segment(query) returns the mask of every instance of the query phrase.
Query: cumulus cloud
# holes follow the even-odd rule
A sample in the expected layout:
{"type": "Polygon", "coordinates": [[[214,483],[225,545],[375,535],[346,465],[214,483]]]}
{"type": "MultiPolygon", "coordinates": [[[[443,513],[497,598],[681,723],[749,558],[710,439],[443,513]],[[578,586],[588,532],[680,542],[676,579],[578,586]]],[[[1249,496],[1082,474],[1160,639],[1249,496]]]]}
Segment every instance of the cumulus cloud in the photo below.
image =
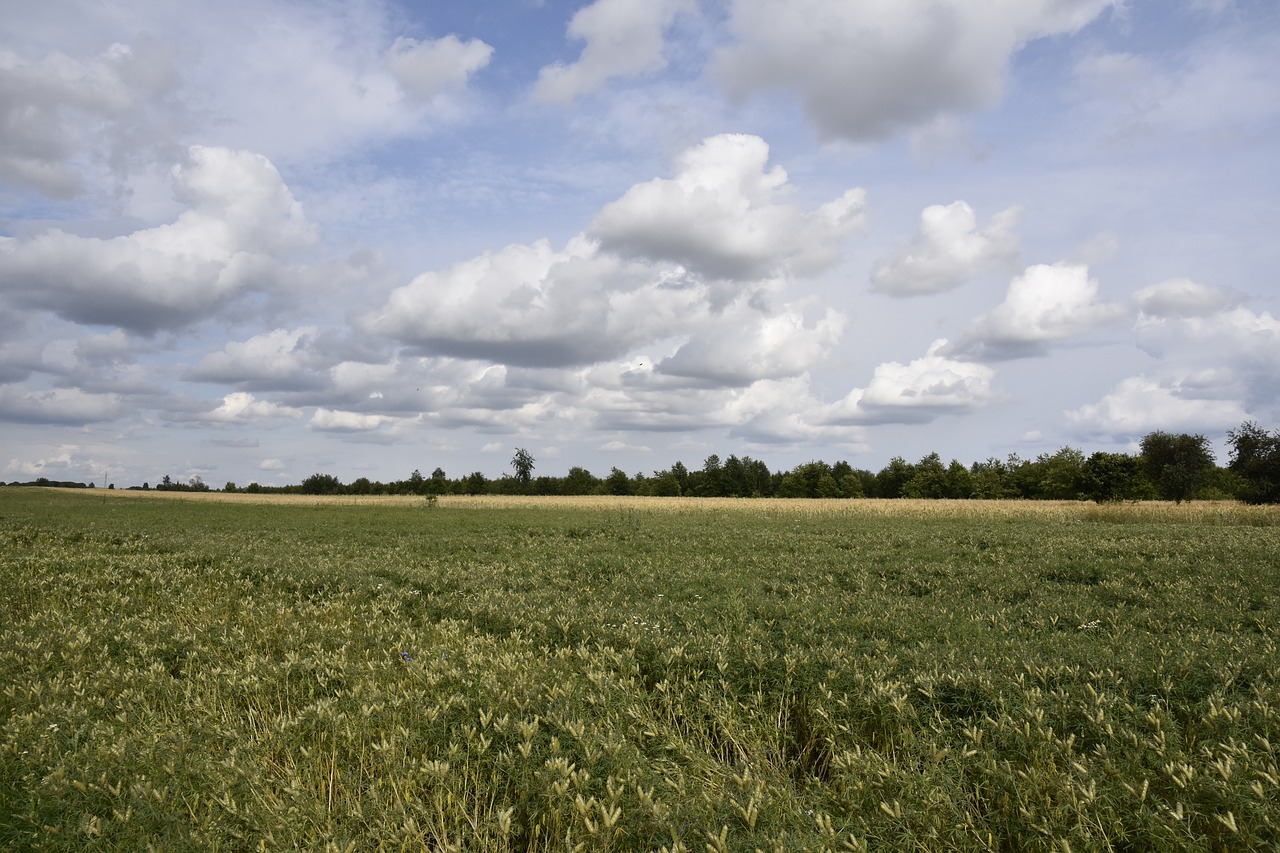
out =
{"type": "Polygon", "coordinates": [[[907,363],[887,362],[877,366],[867,387],[853,390],[842,400],[831,407],[826,419],[832,423],[861,424],[909,423],[927,423],[943,415],[966,413],[986,405],[995,399],[992,383],[995,373],[990,367],[977,363],[952,359],[946,356],[947,340],[939,339],[930,346],[925,356],[907,363]]]}
{"type": "Polygon", "coordinates": [[[311,429],[334,432],[363,432],[375,430],[392,420],[384,416],[358,413],[349,411],[333,410],[325,408],[318,408],[309,422],[311,429]]]}
{"type": "Polygon", "coordinates": [[[556,63],[542,68],[533,95],[542,100],[567,104],[579,96],[595,90],[612,78],[656,72],[665,67],[664,33],[678,15],[695,11],[694,0],[597,0],[575,13],[568,26],[568,36],[586,42],[579,60],[570,64],[556,63]]]}
{"type": "Polygon", "coordinates": [[[1134,302],[1144,319],[1206,317],[1241,304],[1244,295],[1227,289],[1203,284],[1184,278],[1180,278],[1144,287],[1134,295],[1134,302]]]}
{"type": "Polygon", "coordinates": [[[398,37],[386,54],[389,69],[406,92],[416,98],[428,101],[443,92],[463,88],[472,74],[488,65],[494,48],[477,38],[464,42],[455,35],[449,35],[439,39],[422,41],[407,37],[398,37]]]}
{"type": "Polygon", "coordinates": [[[1197,288],[1179,287],[1157,293],[1172,301],[1167,315],[1140,314],[1135,325],[1138,346],[1146,353],[1170,365],[1192,372],[1207,364],[1218,366],[1220,385],[1237,387],[1237,395],[1259,413],[1277,413],[1276,402],[1280,397],[1280,372],[1275,368],[1280,362],[1280,321],[1268,312],[1255,312],[1242,306],[1228,307],[1213,313],[1206,313],[1206,302],[1220,301],[1229,306],[1236,299],[1232,293],[1219,291],[1205,292],[1197,288]]]}
{"type": "Polygon", "coordinates": [[[62,425],[81,425],[114,420],[126,413],[119,395],[90,393],[77,388],[60,388],[45,390],[35,390],[19,385],[0,386],[0,420],[19,423],[62,425]]]}
{"type": "Polygon", "coordinates": [[[386,307],[365,321],[370,330],[436,354],[546,367],[580,364],[617,357],[639,342],[682,332],[702,310],[703,292],[676,277],[598,253],[592,241],[576,237],[563,251],[555,252],[545,240],[529,245],[514,245],[456,265],[442,273],[426,272],[392,293],[386,307]]]}
{"type": "Polygon", "coordinates": [[[153,39],[143,38],[135,46],[113,44],[102,54],[83,61],[56,51],[34,61],[0,48],[0,179],[34,188],[57,199],[75,196],[85,190],[85,155],[123,175],[139,157],[154,155],[168,138],[155,106],[164,103],[180,80],[172,54],[153,39]]]}
{"type": "Polygon", "coordinates": [[[1066,413],[1068,420],[1077,430],[1090,435],[1104,435],[1134,439],[1154,430],[1197,432],[1220,432],[1248,419],[1248,414],[1237,400],[1218,398],[1216,391],[1220,386],[1221,376],[1192,376],[1173,381],[1163,381],[1142,376],[1125,379],[1098,402],[1066,413]]]}
{"type": "Polygon", "coordinates": [[[228,342],[221,351],[206,356],[189,371],[184,378],[197,381],[236,383],[263,390],[292,390],[316,386],[316,377],[314,371],[316,359],[309,349],[318,333],[317,327],[310,326],[292,330],[276,329],[241,342],[237,341],[228,342]]]}
{"type": "Polygon", "coordinates": [[[1100,302],[1098,280],[1090,277],[1086,266],[1059,263],[1052,265],[1036,265],[1029,267],[1010,283],[1004,301],[992,311],[972,321],[959,341],[945,347],[946,355],[999,360],[1042,354],[1049,345],[1088,333],[1099,326],[1117,319],[1125,313],[1124,306],[1100,302]]]}
{"type": "Polygon", "coordinates": [[[679,347],[674,354],[659,361],[654,368],[660,373],[708,381],[723,385],[748,385],[760,379],[778,379],[800,375],[819,363],[839,340],[846,326],[845,316],[830,308],[813,327],[807,325],[801,312],[793,308],[763,315],[740,301],[721,314],[708,319],[695,336],[679,347]]]}
{"type": "Polygon", "coordinates": [[[260,423],[283,419],[295,420],[303,416],[302,410],[264,400],[259,400],[247,392],[234,392],[223,397],[222,401],[214,408],[198,416],[197,420],[218,423],[260,423]]]}
{"type": "Polygon", "coordinates": [[[764,277],[782,268],[803,274],[819,273],[839,260],[843,241],[865,222],[866,192],[854,188],[810,213],[776,199],[786,188],[788,177],[781,165],[768,168],[769,146],[757,136],[728,134],[711,137],[678,157],[675,178],[660,178],[634,186],[618,200],[604,207],[587,230],[601,241],[603,249],[628,257],[670,261],[711,278],[744,279],[764,277]]]}
{"type": "Polygon", "coordinates": [[[652,448],[646,445],[635,445],[619,439],[615,439],[604,443],[598,449],[611,452],[646,453],[652,453],[652,448]]]}
{"type": "Polygon", "coordinates": [[[844,330],[843,316],[831,310],[813,326],[807,326],[801,311],[781,300],[788,283],[786,268],[819,269],[838,259],[841,240],[862,221],[862,196],[857,190],[810,213],[773,199],[787,177],[779,166],[765,172],[769,148],[756,137],[721,135],[698,145],[682,156],[678,179],[641,183],[602,210],[587,231],[556,252],[547,241],[509,246],[436,272],[426,272],[392,293],[385,307],[363,319],[364,328],[433,355],[534,367],[558,367],[594,364],[623,357],[637,348],[661,345],[661,370],[668,374],[740,385],[804,372],[828,352],[844,330]]]}
{"type": "Polygon", "coordinates": [[[865,450],[865,433],[862,427],[830,422],[824,418],[825,406],[812,395],[807,375],[774,380],[762,380],[738,391],[729,397],[723,408],[723,416],[732,425],[729,430],[729,437],[743,439],[759,445],[786,446],[816,442],[835,444],[852,451],[865,450]]]}
{"type": "Polygon", "coordinates": [[[316,233],[273,165],[266,158],[248,152],[198,146],[191,148],[187,161],[172,168],[173,195],[188,208],[173,222],[109,239],[79,236],[59,230],[0,243],[0,289],[24,305],[48,310],[76,323],[116,326],[144,334],[201,320],[215,307],[243,291],[271,289],[286,272],[279,259],[312,243],[316,233]]]}
{"type": "Polygon", "coordinates": [[[810,119],[824,138],[871,140],[887,137],[898,129],[928,122],[940,115],[995,106],[1002,94],[1011,56],[1032,39],[1076,32],[1114,4],[1114,0],[1008,0],[979,4],[958,0],[877,0],[855,3],[839,0],[733,0],[729,25],[737,41],[719,51],[715,61],[715,73],[731,95],[741,98],[756,92],[781,88],[798,94],[810,119]]]}
{"type": "Polygon", "coordinates": [[[965,201],[956,201],[949,205],[930,205],[921,213],[919,234],[890,257],[875,264],[869,277],[874,290],[896,296],[909,296],[942,292],[953,288],[986,269],[1008,267],[1015,263],[1018,255],[1018,242],[1013,230],[1019,215],[1018,208],[1010,208],[995,214],[984,229],[979,229],[975,212],[965,201]]]}

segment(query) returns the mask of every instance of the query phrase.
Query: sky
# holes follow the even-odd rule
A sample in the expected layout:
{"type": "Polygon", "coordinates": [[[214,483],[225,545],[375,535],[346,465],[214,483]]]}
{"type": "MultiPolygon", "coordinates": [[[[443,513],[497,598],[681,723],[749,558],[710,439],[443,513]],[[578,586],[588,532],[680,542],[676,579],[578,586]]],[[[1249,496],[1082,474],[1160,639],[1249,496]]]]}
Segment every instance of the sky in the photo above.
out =
{"type": "Polygon", "coordinates": [[[0,481],[47,479],[134,485],[162,479],[289,485],[316,473],[390,481],[441,468],[450,476],[507,474],[515,448],[528,449],[540,474],[700,468],[709,454],[752,456],[779,470],[817,459],[879,471],[892,457],[973,460],[1075,449],[1130,452],[1152,430],[1206,434],[1226,464],[1226,432],[1247,420],[1280,428],[1280,5],[1273,0],[462,0],[44,0],[0,0],[0,481]]]}

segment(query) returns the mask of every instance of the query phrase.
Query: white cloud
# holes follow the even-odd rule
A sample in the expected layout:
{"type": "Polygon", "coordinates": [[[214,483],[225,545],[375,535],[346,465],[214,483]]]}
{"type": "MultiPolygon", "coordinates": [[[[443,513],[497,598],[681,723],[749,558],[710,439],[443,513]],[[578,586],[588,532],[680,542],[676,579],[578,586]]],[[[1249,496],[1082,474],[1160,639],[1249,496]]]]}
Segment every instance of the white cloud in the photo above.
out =
{"type": "Polygon", "coordinates": [[[392,293],[386,307],[364,318],[365,328],[435,355],[536,367],[586,365],[621,358],[641,347],[684,343],[659,368],[667,373],[735,384],[802,373],[827,353],[844,330],[843,316],[831,310],[813,327],[806,326],[800,309],[778,302],[789,281],[780,267],[821,268],[838,258],[842,239],[862,221],[862,193],[856,190],[810,214],[772,199],[787,177],[780,167],[764,172],[769,148],[755,136],[716,136],[684,154],[678,178],[638,184],[596,217],[587,236],[574,237],[562,251],[554,251],[547,241],[512,246],[457,264],[443,272],[426,272],[392,293]],[[745,279],[729,286],[720,279],[729,276],[745,279]]]}
{"type": "Polygon", "coordinates": [[[614,452],[645,453],[652,453],[652,448],[646,445],[636,445],[620,440],[615,439],[607,442],[598,448],[603,451],[614,452]]]}
{"type": "Polygon", "coordinates": [[[1011,281],[1004,301],[992,311],[971,322],[959,341],[943,350],[945,354],[992,359],[1012,358],[1041,354],[1048,345],[1083,335],[1125,314],[1123,306],[1099,302],[1099,281],[1089,277],[1086,266],[1059,263],[1052,265],[1033,265],[1011,281]]]}
{"type": "Polygon", "coordinates": [[[314,384],[313,367],[315,359],[308,350],[319,331],[315,326],[308,326],[292,330],[276,329],[241,342],[229,341],[222,350],[205,357],[190,370],[186,378],[198,381],[246,383],[258,388],[282,389],[304,387],[314,384]]]}
{"type": "Polygon", "coordinates": [[[813,327],[807,326],[801,313],[793,307],[762,314],[744,302],[739,301],[701,326],[695,335],[672,355],[659,361],[655,368],[659,373],[709,381],[724,385],[748,385],[760,379],[779,379],[803,374],[823,360],[838,342],[846,326],[846,317],[830,308],[813,327]]]}
{"type": "Polygon", "coordinates": [[[545,240],[529,245],[516,245],[460,263],[442,273],[427,272],[393,292],[386,307],[365,321],[370,330],[438,354],[543,367],[582,364],[619,356],[641,342],[684,332],[692,319],[703,312],[704,291],[654,269],[599,254],[591,241],[576,237],[562,252],[553,251],[545,240]]]}
{"type": "Polygon", "coordinates": [[[215,49],[194,59],[188,71],[190,98],[205,100],[218,120],[206,128],[210,138],[220,144],[263,152],[282,163],[325,163],[384,141],[408,137],[428,130],[457,113],[457,98],[451,97],[488,58],[486,45],[477,40],[454,38],[416,40],[399,35],[393,7],[382,3],[313,4],[256,0],[252,8],[214,7],[192,9],[182,29],[202,29],[192,36],[215,49]]]}
{"type": "Polygon", "coordinates": [[[1220,378],[1189,377],[1169,382],[1139,376],[1125,379],[1097,403],[1087,405],[1066,413],[1068,420],[1084,434],[1136,438],[1155,430],[1186,432],[1221,432],[1248,419],[1248,414],[1236,400],[1216,398],[1211,389],[1218,386],[1220,378]]]}
{"type": "Polygon", "coordinates": [[[978,4],[961,0],[867,0],[853,4],[845,0],[733,0],[729,25],[738,40],[718,53],[715,64],[717,75],[731,95],[738,97],[775,88],[796,91],[810,119],[823,137],[868,140],[887,137],[898,129],[929,122],[939,115],[994,106],[1001,97],[1011,56],[1029,41],[1042,37],[1076,32],[1116,3],[1112,0],[999,0],[978,4]]]}
{"type": "Polygon", "coordinates": [[[1263,132],[1280,111],[1280,95],[1272,84],[1280,68],[1274,29],[1263,26],[1252,32],[1239,31],[1230,39],[1205,39],[1171,62],[1135,53],[1099,51],[1082,56],[1075,68],[1076,84],[1073,88],[1080,102],[1078,123],[1105,133],[1108,141],[1130,140],[1144,147],[1152,141],[1180,134],[1208,133],[1215,143],[1241,132],[1263,132]]]}
{"type": "Polygon", "coordinates": [[[259,423],[282,419],[298,419],[303,415],[302,410],[258,399],[248,392],[234,392],[223,397],[220,404],[196,419],[205,421],[224,423],[259,423]]]}
{"type": "Polygon", "coordinates": [[[35,188],[58,199],[77,195],[86,188],[85,169],[105,166],[122,176],[137,159],[152,156],[166,143],[164,120],[156,115],[158,104],[165,102],[179,80],[172,54],[152,38],[143,38],[133,47],[116,43],[99,55],[83,61],[56,51],[34,61],[0,47],[0,179],[35,188]]]}
{"type": "Polygon", "coordinates": [[[1137,344],[1143,351],[1174,369],[1190,372],[1202,370],[1206,365],[1217,367],[1220,386],[1234,389],[1235,396],[1257,414],[1275,416],[1280,393],[1280,321],[1268,312],[1255,312],[1242,306],[1226,307],[1215,313],[1204,313],[1205,302],[1217,299],[1229,306],[1236,297],[1228,292],[1179,287],[1156,293],[1171,302],[1168,316],[1141,314],[1136,324],[1137,344]]]}
{"type": "Polygon", "coordinates": [[[493,53],[493,48],[477,38],[464,42],[452,34],[439,39],[422,41],[403,36],[396,39],[387,53],[387,63],[392,73],[408,93],[414,97],[428,101],[445,91],[459,89],[465,86],[470,76],[487,65],[493,53]]]}
{"type": "Polygon", "coordinates": [[[1013,230],[1019,215],[1018,208],[1009,208],[994,215],[985,229],[979,230],[974,210],[962,200],[948,205],[930,205],[921,214],[919,233],[892,256],[875,264],[870,275],[872,289],[897,296],[908,296],[941,292],[954,288],[985,269],[1007,267],[1017,262],[1018,242],[1013,230]]]}
{"type": "Polygon", "coordinates": [[[1179,278],[1141,288],[1134,296],[1134,301],[1144,318],[1172,318],[1206,317],[1237,305],[1243,301],[1243,295],[1223,288],[1203,284],[1184,278],[1179,278]]]}
{"type": "Polygon", "coordinates": [[[667,64],[664,54],[664,33],[678,15],[694,11],[697,5],[691,0],[597,0],[575,13],[568,26],[568,36],[587,42],[580,58],[571,64],[556,63],[542,68],[533,95],[542,100],[568,104],[581,95],[593,91],[612,78],[637,75],[659,71],[667,64]]]}
{"type": "Polygon", "coordinates": [[[54,455],[30,461],[11,459],[3,470],[7,474],[18,474],[30,477],[44,476],[53,479],[65,479],[72,469],[82,467],[83,462],[74,455],[82,449],[75,445],[62,445],[54,455]]]}
{"type": "Polygon", "coordinates": [[[1206,315],[1196,314],[1140,315],[1136,327],[1139,345],[1152,356],[1175,359],[1189,355],[1226,357],[1235,362],[1251,362],[1262,365],[1280,363],[1280,321],[1267,312],[1256,313],[1244,307],[1235,307],[1206,315]]]}
{"type": "Polygon", "coordinates": [[[829,422],[824,417],[826,407],[812,395],[807,375],[774,380],[762,380],[733,393],[725,402],[721,415],[731,426],[728,436],[748,440],[758,445],[792,446],[815,442],[833,443],[849,449],[857,449],[864,445],[865,434],[861,427],[829,422]]]}
{"type": "Polygon", "coordinates": [[[315,239],[315,232],[273,165],[263,157],[248,152],[194,146],[187,161],[172,168],[174,196],[188,207],[174,222],[109,239],[79,236],[57,230],[0,244],[0,290],[10,292],[20,303],[49,310],[76,323],[117,326],[142,333],[180,326],[202,319],[221,303],[245,291],[271,289],[286,272],[279,259],[306,247],[315,239]]]}
{"type": "Polygon", "coordinates": [[[876,367],[870,382],[865,389],[854,389],[842,400],[831,407],[826,419],[832,423],[858,424],[893,423],[926,423],[946,414],[963,414],[986,405],[996,398],[991,384],[995,374],[991,367],[973,362],[955,360],[944,356],[947,340],[941,339],[931,344],[925,356],[907,363],[885,362],[876,367]]]}
{"type": "Polygon", "coordinates": [[[131,354],[131,343],[128,335],[122,329],[115,329],[108,333],[87,335],[77,342],[75,352],[77,359],[82,362],[90,362],[98,364],[119,362],[131,354]]]}
{"type": "Polygon", "coordinates": [[[285,470],[286,465],[280,458],[267,458],[261,461],[258,466],[258,470],[271,471],[280,471],[285,470]]]}
{"type": "Polygon", "coordinates": [[[309,424],[312,429],[336,432],[358,432],[376,430],[385,423],[389,423],[392,419],[377,415],[361,414],[356,412],[332,410],[325,408],[317,408],[309,424]]]}
{"type": "Polygon", "coordinates": [[[676,178],[655,180],[633,186],[622,198],[602,208],[587,231],[601,240],[602,248],[625,256],[675,262],[710,278],[745,279],[769,276],[784,267],[804,275],[820,272],[839,260],[844,240],[865,222],[865,191],[856,188],[810,213],[775,199],[786,190],[787,173],[780,165],[768,169],[769,146],[758,136],[727,134],[710,138],[684,152],[677,160],[676,178]]]}
{"type": "Polygon", "coordinates": [[[62,425],[79,425],[114,420],[127,413],[119,395],[87,393],[77,388],[61,388],[46,390],[31,390],[24,386],[6,385],[0,387],[0,420],[19,423],[62,425]]]}

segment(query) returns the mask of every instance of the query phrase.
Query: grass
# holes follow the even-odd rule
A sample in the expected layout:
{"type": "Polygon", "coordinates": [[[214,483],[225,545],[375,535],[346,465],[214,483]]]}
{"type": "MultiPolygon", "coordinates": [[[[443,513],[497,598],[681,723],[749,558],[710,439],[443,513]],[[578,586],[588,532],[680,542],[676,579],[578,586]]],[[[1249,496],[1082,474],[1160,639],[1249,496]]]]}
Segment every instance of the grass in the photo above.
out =
{"type": "Polygon", "coordinates": [[[1222,504],[1115,506],[1037,503],[618,499],[332,499],[0,489],[0,848],[20,850],[374,850],[1237,850],[1280,845],[1280,513],[1222,504]]]}

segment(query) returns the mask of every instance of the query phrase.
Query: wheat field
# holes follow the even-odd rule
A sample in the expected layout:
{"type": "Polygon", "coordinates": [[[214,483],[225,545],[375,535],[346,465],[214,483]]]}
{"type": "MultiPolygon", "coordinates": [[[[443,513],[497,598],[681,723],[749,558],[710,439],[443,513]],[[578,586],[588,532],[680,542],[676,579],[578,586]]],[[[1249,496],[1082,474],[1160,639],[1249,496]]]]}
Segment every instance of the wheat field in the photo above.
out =
{"type": "Polygon", "coordinates": [[[1097,506],[1077,503],[507,498],[364,498],[0,489],[0,848],[57,850],[1097,850],[1244,850],[1280,845],[1280,519],[1275,510],[1223,504],[1097,506]]]}

